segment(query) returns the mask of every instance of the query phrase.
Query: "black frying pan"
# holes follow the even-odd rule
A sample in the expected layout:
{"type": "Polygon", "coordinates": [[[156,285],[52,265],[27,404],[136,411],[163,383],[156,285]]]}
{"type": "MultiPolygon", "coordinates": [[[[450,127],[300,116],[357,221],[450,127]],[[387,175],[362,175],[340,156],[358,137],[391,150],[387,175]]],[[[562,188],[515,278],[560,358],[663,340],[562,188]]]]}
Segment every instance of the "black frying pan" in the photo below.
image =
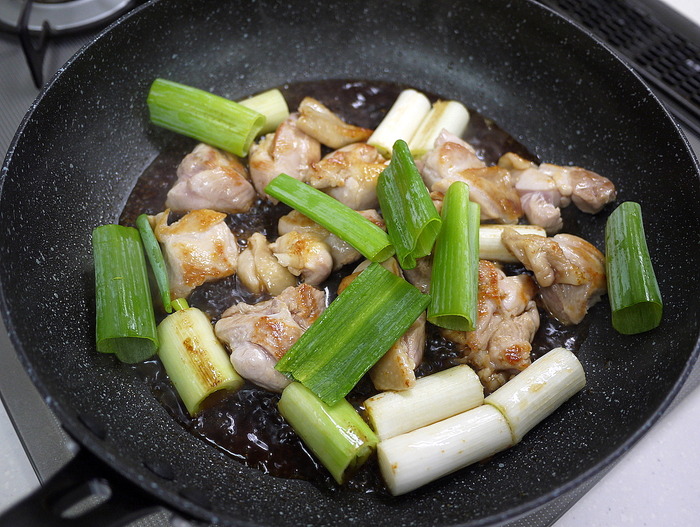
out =
{"type": "MultiPolygon", "coordinates": [[[[698,354],[698,235],[700,231],[698,167],[678,129],[647,88],[606,49],[568,22],[533,2],[500,0],[379,2],[306,1],[302,2],[191,0],[162,0],[129,14],[75,57],[42,94],[20,128],[7,156],[0,199],[3,315],[12,340],[27,371],[68,432],[93,455],[134,485],[126,509],[138,509],[144,496],[208,521],[262,525],[358,523],[369,525],[481,525],[515,518],[586,482],[621,455],[654,423],[679,389],[698,354]],[[515,447],[499,455],[497,462],[474,466],[399,499],[353,492],[325,492],[304,481],[275,479],[248,468],[188,433],[168,415],[133,370],[95,351],[90,231],[96,225],[116,221],[138,176],[173,136],[149,125],[145,105],[148,86],[157,75],[192,84],[234,99],[291,81],[327,78],[375,79],[403,83],[464,102],[492,118],[544,161],[588,167],[615,180],[621,199],[640,201],[666,309],[661,328],[631,338],[613,332],[605,302],[590,312],[590,332],[579,353],[588,377],[588,386],[515,447]]],[[[600,248],[607,210],[595,217],[580,216],[576,228],[600,248]]]]}

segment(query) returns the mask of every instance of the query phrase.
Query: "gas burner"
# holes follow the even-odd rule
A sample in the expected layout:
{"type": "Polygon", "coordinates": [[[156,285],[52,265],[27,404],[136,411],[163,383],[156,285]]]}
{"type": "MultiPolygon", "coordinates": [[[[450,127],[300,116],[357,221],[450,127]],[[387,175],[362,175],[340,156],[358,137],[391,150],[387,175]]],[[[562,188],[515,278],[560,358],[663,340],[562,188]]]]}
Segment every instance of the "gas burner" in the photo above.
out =
{"type": "MultiPolygon", "coordinates": [[[[27,28],[32,34],[43,33],[44,22],[48,22],[48,32],[52,35],[56,35],[74,32],[97,27],[115,19],[120,15],[139,3],[135,0],[33,0],[27,28]]],[[[0,26],[3,30],[20,33],[20,19],[28,0],[3,0],[0,4],[0,26]]]]}

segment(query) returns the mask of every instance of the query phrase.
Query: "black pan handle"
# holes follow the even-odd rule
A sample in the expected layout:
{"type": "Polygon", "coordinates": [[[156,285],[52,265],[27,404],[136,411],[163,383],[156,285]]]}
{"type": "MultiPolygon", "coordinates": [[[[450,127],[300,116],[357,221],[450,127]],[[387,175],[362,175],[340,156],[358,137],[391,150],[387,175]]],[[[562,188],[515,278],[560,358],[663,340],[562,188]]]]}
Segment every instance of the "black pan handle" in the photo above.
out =
{"type": "Polygon", "coordinates": [[[145,516],[164,509],[163,505],[154,497],[139,488],[113,469],[84,449],[80,449],[77,455],[65,466],[41,487],[5,512],[0,518],[0,527],[32,527],[43,526],[70,527],[116,527],[126,525],[145,516]],[[89,510],[85,510],[90,504],[94,504],[89,510]]]}

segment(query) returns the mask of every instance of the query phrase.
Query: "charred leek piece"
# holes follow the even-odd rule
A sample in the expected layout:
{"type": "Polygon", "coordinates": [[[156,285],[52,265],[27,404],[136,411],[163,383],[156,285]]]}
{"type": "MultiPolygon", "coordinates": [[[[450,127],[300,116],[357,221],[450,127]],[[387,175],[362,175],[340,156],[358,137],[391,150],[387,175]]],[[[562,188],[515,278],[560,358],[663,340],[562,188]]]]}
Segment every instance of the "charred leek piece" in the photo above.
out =
{"type": "Polygon", "coordinates": [[[202,90],[160,78],[155,80],[151,86],[147,100],[151,122],[168,129],[230,152],[239,156],[246,156],[252,142],[265,123],[265,116],[245,106],[202,90]]]}
{"type": "Polygon", "coordinates": [[[142,214],[137,218],[136,223],[149,262],[154,275],[163,306],[167,313],[171,313],[172,311],[168,273],[160,246],[153,232],[147,214],[142,214]]]}
{"type": "Polygon", "coordinates": [[[357,471],[373,452],[378,441],[376,436],[351,405],[344,398],[332,406],[327,405],[301,384],[294,381],[285,388],[278,404],[279,411],[290,424],[308,447],[323,464],[339,484],[343,484],[357,471]]]}
{"type": "Polygon", "coordinates": [[[265,123],[258,135],[265,134],[274,131],[284,121],[289,117],[289,110],[285,99],[281,92],[277,89],[271,89],[244,100],[239,101],[239,104],[255,111],[261,114],[266,118],[265,123]]]}
{"type": "Polygon", "coordinates": [[[504,417],[498,410],[487,405],[483,405],[425,427],[380,442],[377,449],[379,466],[385,482],[393,495],[404,494],[448,474],[491,456],[513,445],[510,429],[504,417]]]}
{"type": "Polygon", "coordinates": [[[483,388],[478,376],[472,368],[464,364],[418,379],[411,389],[400,391],[386,391],[367,399],[364,403],[366,417],[370,425],[382,441],[433,423],[482,405],[484,399],[483,388]]]}
{"type": "Polygon", "coordinates": [[[332,405],[344,398],[363,376],[406,331],[426,307],[430,298],[420,293],[415,287],[376,263],[372,263],[338,296],[306,332],[297,341],[275,366],[277,370],[290,374],[314,393],[327,404],[332,405]]]}
{"type": "Polygon", "coordinates": [[[369,260],[381,262],[394,255],[394,249],[386,233],[380,228],[355,211],[324,193],[312,187],[285,174],[280,174],[269,183],[265,189],[267,194],[292,207],[322,226],[348,243],[369,260]]]}
{"type": "Polygon", "coordinates": [[[512,431],[514,443],[519,442],[525,434],[586,385],[585,374],[581,364],[572,352],[563,348],[555,348],[541,357],[520,373],[486,398],[485,403],[494,406],[504,415],[512,431]]]}
{"type": "Polygon", "coordinates": [[[428,321],[435,325],[452,330],[471,331],[475,329],[477,314],[480,208],[478,204],[469,201],[469,188],[467,184],[458,181],[451,184],[446,193],[442,210],[442,227],[435,245],[431,278],[431,303],[428,309],[428,321]]]}
{"type": "Polygon", "coordinates": [[[519,234],[528,235],[536,235],[546,237],[546,232],[544,228],[534,225],[481,225],[479,228],[479,259],[492,260],[508,263],[517,263],[520,261],[503,245],[501,237],[505,228],[515,229],[519,234]]]}
{"type": "Polygon", "coordinates": [[[663,307],[661,296],[646,242],[640,204],[633,202],[624,202],[607,219],[605,243],[606,247],[606,270],[608,294],[612,312],[612,323],[614,328],[622,334],[634,334],[652,330],[661,323],[663,307]]]}
{"type": "Polygon", "coordinates": [[[444,129],[460,138],[465,132],[470,118],[469,113],[465,106],[456,101],[438,101],[433,104],[431,109],[424,118],[419,127],[409,142],[411,153],[417,158],[422,156],[434,147],[435,140],[444,129]]]}
{"type": "Polygon", "coordinates": [[[412,269],[416,264],[416,259],[425,256],[431,252],[442,222],[419,173],[405,141],[399,139],[394,145],[393,156],[390,164],[379,177],[377,188],[377,194],[386,223],[390,239],[396,250],[397,258],[403,269],[412,269]]]}
{"type": "Polygon", "coordinates": [[[158,354],[172,382],[190,414],[194,416],[200,411],[202,402],[210,395],[219,390],[237,391],[245,382],[235,371],[224,348],[215,336],[210,320],[203,312],[195,308],[190,308],[182,298],[172,304],[179,309],[165,318],[158,326],[158,332],[160,343],[158,354]]]}
{"type": "Polygon", "coordinates": [[[134,363],[147,359],[155,353],[158,346],[158,340],[146,265],[143,249],[138,231],[134,228],[117,225],[104,225],[93,230],[92,240],[96,285],[96,338],[98,351],[115,354],[121,362],[134,363]]]}
{"type": "Polygon", "coordinates": [[[384,118],[367,141],[371,145],[377,148],[384,157],[391,157],[394,143],[400,139],[406,141],[411,139],[423,120],[430,110],[431,106],[429,99],[423,94],[408,88],[401,93],[384,118]]]}

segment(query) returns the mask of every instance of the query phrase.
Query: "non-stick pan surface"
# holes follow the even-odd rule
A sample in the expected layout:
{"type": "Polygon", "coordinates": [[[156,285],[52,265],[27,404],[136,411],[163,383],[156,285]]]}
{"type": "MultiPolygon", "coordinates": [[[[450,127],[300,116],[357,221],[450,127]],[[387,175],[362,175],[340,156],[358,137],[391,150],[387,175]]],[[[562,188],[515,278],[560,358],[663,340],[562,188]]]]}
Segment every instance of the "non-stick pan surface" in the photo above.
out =
{"type": "MultiPolygon", "coordinates": [[[[509,518],[538,506],[587,479],[627,450],[669,404],[698,354],[698,275],[699,189],[697,164],[675,125],[645,86],[607,50],[567,21],[533,2],[492,0],[392,2],[163,0],[146,6],[121,20],[75,57],[42,94],[21,127],[7,157],[0,200],[2,308],[10,336],[27,371],[67,430],[92,452],[141,487],[172,506],[213,521],[262,525],[340,524],[443,525],[489,523],[509,518]],[[292,81],[331,78],[388,80],[463,101],[496,121],[544,161],[584,166],[612,178],[622,199],[641,202],[650,246],[665,303],[662,327],[637,337],[622,336],[613,331],[605,301],[589,313],[590,331],[579,353],[588,377],[588,387],[527,436],[522,443],[488,463],[469,468],[399,499],[355,492],[325,492],[304,481],[276,479],[246,467],[184,430],[160,405],[133,369],[95,351],[90,232],[94,226],[116,221],[140,173],[173,136],[149,125],[144,98],[154,77],[165,77],[235,98],[292,81]]],[[[597,217],[577,216],[575,229],[601,249],[607,209],[597,217]]]]}

